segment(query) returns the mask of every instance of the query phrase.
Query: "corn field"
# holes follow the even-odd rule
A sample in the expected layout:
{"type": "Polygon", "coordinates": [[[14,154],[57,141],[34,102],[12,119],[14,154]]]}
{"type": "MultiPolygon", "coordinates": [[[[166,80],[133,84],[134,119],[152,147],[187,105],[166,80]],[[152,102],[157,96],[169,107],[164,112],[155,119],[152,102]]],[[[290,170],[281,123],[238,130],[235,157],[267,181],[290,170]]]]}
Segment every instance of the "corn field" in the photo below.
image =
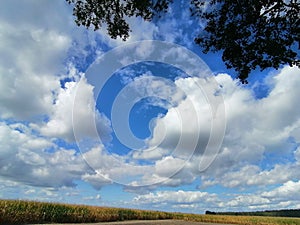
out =
{"type": "Polygon", "coordinates": [[[171,219],[171,213],[161,212],[130,209],[124,209],[103,207],[99,207],[79,205],[73,205],[53,203],[45,203],[29,201],[7,200],[0,200],[0,224],[5,224],[48,223],[73,223],[96,222],[121,221],[124,220],[144,220],[167,219],[171,219]]]}
{"type": "Polygon", "coordinates": [[[0,200],[0,224],[23,224],[46,223],[81,223],[104,222],[131,220],[152,220],[173,219],[189,221],[205,222],[229,224],[252,225],[300,225],[300,218],[267,217],[257,216],[239,216],[217,215],[201,215],[195,214],[173,213],[145,210],[117,208],[102,207],[79,205],[74,205],[55,203],[46,203],[30,201],[8,200],[0,200]]]}

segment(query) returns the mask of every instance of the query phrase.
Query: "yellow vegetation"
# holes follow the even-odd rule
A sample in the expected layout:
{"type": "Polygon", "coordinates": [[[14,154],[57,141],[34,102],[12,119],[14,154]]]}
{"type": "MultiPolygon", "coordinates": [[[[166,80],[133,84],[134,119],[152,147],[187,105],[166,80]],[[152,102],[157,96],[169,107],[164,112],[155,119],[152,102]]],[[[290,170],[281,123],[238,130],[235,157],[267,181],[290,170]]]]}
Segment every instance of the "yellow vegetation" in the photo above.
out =
{"type": "Polygon", "coordinates": [[[174,219],[203,222],[208,222],[229,224],[252,225],[300,225],[300,218],[265,217],[251,216],[239,216],[205,215],[174,213],[156,211],[132,209],[116,208],[102,207],[79,205],[60,204],[58,203],[45,203],[30,201],[6,200],[0,200],[0,224],[15,224],[38,223],[79,223],[112,221],[133,220],[141,220],[174,219]]]}

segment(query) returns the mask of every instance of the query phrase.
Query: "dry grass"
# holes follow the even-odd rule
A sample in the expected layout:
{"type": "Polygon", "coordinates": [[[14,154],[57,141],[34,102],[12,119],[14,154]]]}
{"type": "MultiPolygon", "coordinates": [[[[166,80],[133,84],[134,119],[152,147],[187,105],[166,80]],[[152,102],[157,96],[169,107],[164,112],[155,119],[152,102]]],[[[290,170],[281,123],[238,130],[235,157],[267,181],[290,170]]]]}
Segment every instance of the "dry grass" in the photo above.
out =
{"type": "Polygon", "coordinates": [[[149,220],[176,219],[189,221],[206,222],[229,224],[254,225],[300,225],[300,218],[267,217],[241,216],[202,215],[162,212],[131,209],[101,207],[78,205],[74,205],[50,203],[45,203],[29,201],[5,200],[0,200],[0,224],[17,224],[40,223],[80,223],[103,222],[131,220],[149,220]]]}
{"type": "Polygon", "coordinates": [[[300,225],[300,218],[295,218],[275,217],[253,216],[241,216],[219,215],[205,215],[185,214],[180,214],[182,215],[177,218],[189,221],[205,222],[210,223],[235,224],[244,225],[300,225]]]}

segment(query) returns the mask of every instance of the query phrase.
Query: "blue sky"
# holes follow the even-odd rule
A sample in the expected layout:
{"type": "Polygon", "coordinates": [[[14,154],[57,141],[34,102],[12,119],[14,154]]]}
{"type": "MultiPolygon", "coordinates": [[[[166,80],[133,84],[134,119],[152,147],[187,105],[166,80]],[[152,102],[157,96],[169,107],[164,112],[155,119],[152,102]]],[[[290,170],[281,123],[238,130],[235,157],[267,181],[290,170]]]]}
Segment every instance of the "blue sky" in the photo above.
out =
{"type": "Polygon", "coordinates": [[[299,101],[300,69],[284,66],[278,70],[254,71],[247,85],[241,85],[235,78],[235,72],[226,69],[219,53],[204,55],[192,40],[201,29],[201,24],[190,19],[187,4],[176,2],[162,19],[154,23],[146,22],[138,18],[130,18],[129,22],[133,31],[128,41],[111,40],[104,29],[96,32],[75,25],[71,7],[62,0],[41,1],[37,0],[3,0],[0,12],[0,198],[35,200],[185,212],[202,213],[206,210],[217,211],[240,211],[291,208],[300,208],[300,116],[299,101]]]}

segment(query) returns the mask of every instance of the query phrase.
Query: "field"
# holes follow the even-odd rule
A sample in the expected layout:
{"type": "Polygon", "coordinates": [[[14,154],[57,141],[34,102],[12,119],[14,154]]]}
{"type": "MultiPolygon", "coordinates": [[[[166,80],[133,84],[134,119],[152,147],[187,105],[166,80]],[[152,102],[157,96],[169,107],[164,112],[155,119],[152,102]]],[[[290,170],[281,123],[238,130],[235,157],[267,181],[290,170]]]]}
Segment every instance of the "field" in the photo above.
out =
{"type": "Polygon", "coordinates": [[[18,224],[41,223],[82,223],[105,222],[131,220],[158,220],[171,219],[201,222],[221,223],[226,224],[257,225],[300,225],[300,218],[269,217],[241,216],[203,215],[175,213],[129,209],[101,207],[78,205],[73,205],[50,203],[45,203],[28,201],[6,200],[0,200],[0,224],[18,224]]]}

